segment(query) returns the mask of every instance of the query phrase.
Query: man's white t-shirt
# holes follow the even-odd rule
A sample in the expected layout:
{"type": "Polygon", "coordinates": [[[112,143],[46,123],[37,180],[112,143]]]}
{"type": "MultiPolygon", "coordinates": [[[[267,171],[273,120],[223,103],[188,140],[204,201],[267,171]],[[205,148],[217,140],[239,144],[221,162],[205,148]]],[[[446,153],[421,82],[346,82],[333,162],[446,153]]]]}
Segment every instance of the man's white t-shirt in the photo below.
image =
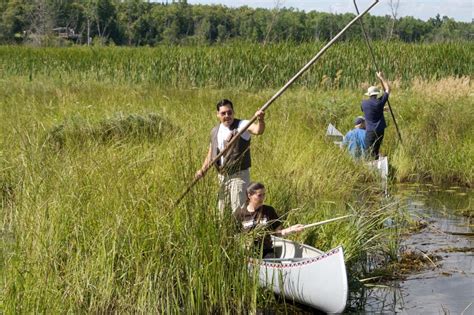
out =
{"type": "MultiPolygon", "coordinates": [[[[231,131],[228,127],[225,126],[221,123],[218,130],[217,137],[218,147],[219,151],[223,150],[225,145],[225,141],[230,137],[231,131]]],[[[241,120],[239,124],[237,129],[239,133],[249,122],[248,120],[241,120]]],[[[241,136],[244,140],[248,141],[251,137],[251,134],[250,134],[247,129],[241,136]]],[[[224,163],[224,158],[223,156],[220,158],[222,166],[224,163]]]]}

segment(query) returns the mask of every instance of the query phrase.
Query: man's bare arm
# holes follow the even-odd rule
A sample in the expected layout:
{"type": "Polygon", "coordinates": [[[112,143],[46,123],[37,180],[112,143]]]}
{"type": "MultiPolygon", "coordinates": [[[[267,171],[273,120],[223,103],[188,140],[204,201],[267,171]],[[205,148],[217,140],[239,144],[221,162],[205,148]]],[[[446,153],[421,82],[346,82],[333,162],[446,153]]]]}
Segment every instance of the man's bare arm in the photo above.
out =
{"type": "Polygon", "coordinates": [[[248,128],[248,130],[251,134],[256,135],[260,135],[264,133],[265,128],[265,124],[264,117],[265,115],[264,111],[258,110],[255,115],[257,116],[257,121],[248,128]]]}
{"type": "Polygon", "coordinates": [[[383,73],[381,72],[376,72],[377,77],[380,79],[383,85],[384,89],[386,93],[390,93],[390,86],[387,81],[383,76],[383,73]]]}
{"type": "Polygon", "coordinates": [[[202,165],[201,169],[196,172],[195,177],[195,178],[199,178],[203,176],[204,172],[204,170],[208,168],[211,161],[211,144],[209,144],[209,147],[207,155],[202,165]]]}

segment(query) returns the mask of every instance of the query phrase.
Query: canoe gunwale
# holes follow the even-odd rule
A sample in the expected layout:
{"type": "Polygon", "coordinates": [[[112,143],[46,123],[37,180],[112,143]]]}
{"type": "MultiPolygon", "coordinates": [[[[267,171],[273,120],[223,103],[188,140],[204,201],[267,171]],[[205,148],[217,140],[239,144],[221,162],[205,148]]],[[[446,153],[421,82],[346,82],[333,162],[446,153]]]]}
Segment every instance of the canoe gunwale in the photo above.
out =
{"type": "Polygon", "coordinates": [[[286,263],[284,262],[291,259],[285,258],[277,259],[276,261],[272,259],[272,261],[270,262],[263,260],[256,259],[250,258],[249,262],[253,265],[258,265],[269,268],[283,269],[288,268],[298,268],[312,264],[320,261],[333,255],[338,254],[343,247],[339,246],[327,252],[316,257],[301,258],[302,261],[286,263]],[[275,262],[280,261],[282,262],[275,262]]]}

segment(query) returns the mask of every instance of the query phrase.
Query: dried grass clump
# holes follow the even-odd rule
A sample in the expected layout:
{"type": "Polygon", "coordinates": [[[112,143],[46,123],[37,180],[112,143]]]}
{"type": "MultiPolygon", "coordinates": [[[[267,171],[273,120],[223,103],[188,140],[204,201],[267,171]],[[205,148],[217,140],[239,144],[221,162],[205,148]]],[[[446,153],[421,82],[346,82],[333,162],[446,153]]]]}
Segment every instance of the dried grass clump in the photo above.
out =
{"type": "Polygon", "coordinates": [[[47,140],[55,146],[61,148],[69,144],[83,144],[89,142],[93,142],[106,143],[111,141],[134,140],[143,141],[141,140],[156,141],[162,140],[164,136],[174,134],[178,129],[169,120],[156,113],[150,113],[146,115],[131,114],[126,116],[120,114],[112,118],[107,118],[97,123],[92,123],[83,119],[74,118],[62,124],[53,127],[47,134],[47,140]]]}
{"type": "Polygon", "coordinates": [[[412,273],[415,271],[420,271],[426,269],[439,267],[439,264],[435,263],[441,260],[441,257],[430,253],[426,254],[420,251],[411,250],[407,250],[401,254],[399,262],[393,266],[395,274],[404,275],[412,273]]]}
{"type": "Polygon", "coordinates": [[[472,90],[471,81],[469,76],[458,77],[451,77],[441,78],[435,81],[429,81],[417,78],[412,81],[411,89],[422,96],[431,101],[438,101],[469,96],[472,94],[472,90]]]}
{"type": "Polygon", "coordinates": [[[2,208],[12,204],[14,199],[15,193],[14,187],[13,184],[8,182],[1,178],[0,179],[0,205],[2,208]]]}

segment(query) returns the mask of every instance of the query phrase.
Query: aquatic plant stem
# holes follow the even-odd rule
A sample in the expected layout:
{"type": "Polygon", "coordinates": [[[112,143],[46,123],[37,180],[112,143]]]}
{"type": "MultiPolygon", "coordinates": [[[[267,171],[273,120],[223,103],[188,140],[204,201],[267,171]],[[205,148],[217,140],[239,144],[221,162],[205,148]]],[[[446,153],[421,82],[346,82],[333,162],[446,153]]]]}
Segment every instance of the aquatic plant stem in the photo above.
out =
{"type": "Polygon", "coordinates": [[[307,229],[308,228],[322,225],[336,221],[344,219],[350,217],[354,216],[351,214],[352,215],[347,215],[334,218],[323,221],[318,222],[305,225],[304,225],[303,229],[307,229]]]}

